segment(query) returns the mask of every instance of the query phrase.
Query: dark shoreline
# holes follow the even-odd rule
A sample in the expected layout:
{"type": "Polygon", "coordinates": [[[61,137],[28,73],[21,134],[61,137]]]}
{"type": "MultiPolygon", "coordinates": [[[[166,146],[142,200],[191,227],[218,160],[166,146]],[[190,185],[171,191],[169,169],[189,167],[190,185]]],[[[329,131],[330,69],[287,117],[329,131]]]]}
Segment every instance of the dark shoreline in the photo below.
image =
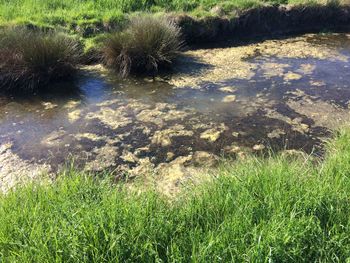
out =
{"type": "Polygon", "coordinates": [[[230,18],[209,17],[198,20],[186,15],[180,16],[176,16],[172,19],[181,27],[185,41],[190,48],[194,48],[205,45],[211,46],[216,43],[226,41],[231,41],[235,43],[243,43],[263,38],[274,38],[284,36],[308,33],[316,33],[324,31],[341,32],[346,32],[350,31],[350,6],[336,6],[332,5],[322,6],[277,6],[257,8],[251,9],[243,12],[236,18],[228,19],[230,18]]]}
{"type": "MultiPolygon", "coordinates": [[[[207,17],[199,19],[190,16],[186,14],[181,15],[176,13],[168,17],[180,27],[185,44],[185,49],[218,48],[259,42],[263,40],[285,38],[308,33],[317,33],[324,32],[343,33],[350,32],[350,5],[332,5],[297,6],[273,6],[253,8],[248,10],[242,11],[236,18],[218,17],[207,17]]],[[[94,47],[85,53],[84,58],[84,64],[94,64],[101,62],[101,55],[99,49],[94,47]]],[[[107,32],[111,32],[120,30],[120,25],[111,25],[91,31],[100,33],[107,32]]]]}

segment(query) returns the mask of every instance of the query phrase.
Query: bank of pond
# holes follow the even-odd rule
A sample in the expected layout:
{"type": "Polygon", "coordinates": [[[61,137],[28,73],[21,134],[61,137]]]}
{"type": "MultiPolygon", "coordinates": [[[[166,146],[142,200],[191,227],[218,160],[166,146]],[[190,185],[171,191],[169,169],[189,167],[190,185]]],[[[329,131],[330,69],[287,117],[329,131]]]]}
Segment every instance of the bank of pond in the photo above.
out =
{"type": "MultiPolygon", "coordinates": [[[[39,89],[45,88],[53,82],[71,79],[75,76],[78,68],[84,62],[83,47],[78,39],[55,30],[43,31],[39,29],[30,29],[22,27],[9,27],[1,29],[0,35],[0,91],[8,91],[35,92],[39,89]]],[[[133,19],[125,30],[106,36],[98,52],[101,54],[100,61],[124,77],[128,76],[130,72],[138,72],[155,75],[162,66],[170,65],[183,46],[179,27],[172,22],[163,17],[154,17],[149,15],[133,19]]]]}
{"type": "Polygon", "coordinates": [[[50,27],[39,26],[29,23],[22,25],[3,25],[0,30],[0,91],[4,92],[16,90],[22,92],[32,92],[48,86],[49,83],[73,78],[81,64],[102,63],[124,78],[130,74],[156,76],[160,71],[169,69],[180,52],[186,48],[209,44],[217,44],[221,41],[236,43],[259,37],[271,37],[280,35],[330,30],[337,31],[347,31],[350,19],[348,6],[334,3],[323,5],[289,6],[281,5],[255,8],[241,12],[238,17],[230,18],[223,16],[209,16],[197,19],[187,15],[171,14],[132,14],[123,22],[119,25],[93,30],[91,35],[68,30],[61,30],[50,27]]]}

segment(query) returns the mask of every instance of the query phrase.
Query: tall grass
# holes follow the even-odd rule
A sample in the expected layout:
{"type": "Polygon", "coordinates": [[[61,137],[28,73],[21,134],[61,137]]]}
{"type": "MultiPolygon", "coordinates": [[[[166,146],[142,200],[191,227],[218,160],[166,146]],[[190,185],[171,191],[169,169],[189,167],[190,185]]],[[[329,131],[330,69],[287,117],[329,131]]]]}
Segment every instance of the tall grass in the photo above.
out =
{"type": "Polygon", "coordinates": [[[170,202],[154,191],[150,190],[139,195],[127,190],[122,186],[113,186],[106,181],[99,181],[81,173],[71,172],[64,174],[52,185],[34,185],[25,187],[0,197],[0,260],[7,262],[346,262],[350,257],[350,208],[349,204],[350,182],[350,131],[344,131],[330,144],[328,153],[324,161],[316,165],[307,160],[282,156],[277,156],[266,159],[250,158],[244,161],[225,164],[215,172],[216,178],[210,182],[184,193],[177,199],[170,202]]]}
{"type": "Polygon", "coordinates": [[[129,26],[124,31],[114,33],[108,36],[103,49],[104,57],[104,61],[107,66],[116,69],[124,78],[131,72],[138,72],[155,74],[159,68],[170,65],[182,47],[180,28],[164,17],[158,17],[147,15],[146,16],[134,17],[131,21],[129,26]]]}
{"type": "Polygon", "coordinates": [[[59,32],[45,32],[21,28],[5,28],[0,30],[0,91],[20,90],[30,92],[46,85],[53,81],[70,78],[75,74],[76,67],[79,62],[81,54],[81,48],[78,41],[59,32]]]}

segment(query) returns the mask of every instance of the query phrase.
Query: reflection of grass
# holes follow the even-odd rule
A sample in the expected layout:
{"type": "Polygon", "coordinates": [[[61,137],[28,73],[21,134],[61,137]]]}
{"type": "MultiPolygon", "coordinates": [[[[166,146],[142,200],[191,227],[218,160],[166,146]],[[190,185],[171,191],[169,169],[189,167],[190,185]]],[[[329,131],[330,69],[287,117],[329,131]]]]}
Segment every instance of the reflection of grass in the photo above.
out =
{"type": "Polygon", "coordinates": [[[0,257],[6,262],[51,262],[55,261],[74,262],[88,261],[93,262],[152,262],[157,261],[190,262],[226,262],[230,261],[241,262],[283,262],[331,262],[335,260],[345,263],[350,247],[349,195],[350,191],[350,131],[342,131],[339,135],[329,146],[329,150],[325,160],[317,165],[308,160],[289,157],[277,156],[266,159],[249,158],[245,160],[224,165],[215,172],[218,177],[170,202],[152,190],[135,195],[121,186],[112,186],[106,181],[101,181],[73,171],[62,175],[52,186],[28,186],[10,193],[0,198],[0,257]]]}
{"type": "Polygon", "coordinates": [[[7,28],[0,31],[0,90],[8,90],[19,89],[23,91],[32,91],[51,82],[51,81],[65,79],[72,76],[75,72],[76,65],[80,62],[80,45],[76,40],[63,34],[55,32],[44,33],[39,31],[28,30],[23,28],[7,28]]]}

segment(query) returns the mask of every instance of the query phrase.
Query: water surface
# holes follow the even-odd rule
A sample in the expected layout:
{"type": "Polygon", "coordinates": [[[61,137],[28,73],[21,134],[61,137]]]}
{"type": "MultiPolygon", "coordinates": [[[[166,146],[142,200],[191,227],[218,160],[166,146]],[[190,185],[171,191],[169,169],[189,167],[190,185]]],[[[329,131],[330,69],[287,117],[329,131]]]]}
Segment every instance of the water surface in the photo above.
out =
{"type": "Polygon", "coordinates": [[[22,98],[12,98],[0,95],[0,177],[3,185],[8,185],[14,175],[34,169],[55,171],[73,159],[77,166],[90,170],[99,171],[107,168],[119,173],[146,163],[154,165],[171,162],[179,157],[189,157],[186,162],[191,163],[191,157],[197,152],[205,152],[210,154],[239,156],[246,152],[262,152],[267,149],[279,150],[294,149],[317,153],[321,148],[323,140],[331,135],[331,130],[348,121],[348,105],[350,98],[350,71],[349,67],[350,49],[350,37],[345,34],[329,34],[325,35],[308,35],[291,39],[267,41],[242,47],[190,51],[176,64],[175,73],[170,77],[155,81],[140,79],[121,80],[98,67],[83,69],[80,78],[74,83],[61,83],[53,87],[53,92],[22,98]]]}

